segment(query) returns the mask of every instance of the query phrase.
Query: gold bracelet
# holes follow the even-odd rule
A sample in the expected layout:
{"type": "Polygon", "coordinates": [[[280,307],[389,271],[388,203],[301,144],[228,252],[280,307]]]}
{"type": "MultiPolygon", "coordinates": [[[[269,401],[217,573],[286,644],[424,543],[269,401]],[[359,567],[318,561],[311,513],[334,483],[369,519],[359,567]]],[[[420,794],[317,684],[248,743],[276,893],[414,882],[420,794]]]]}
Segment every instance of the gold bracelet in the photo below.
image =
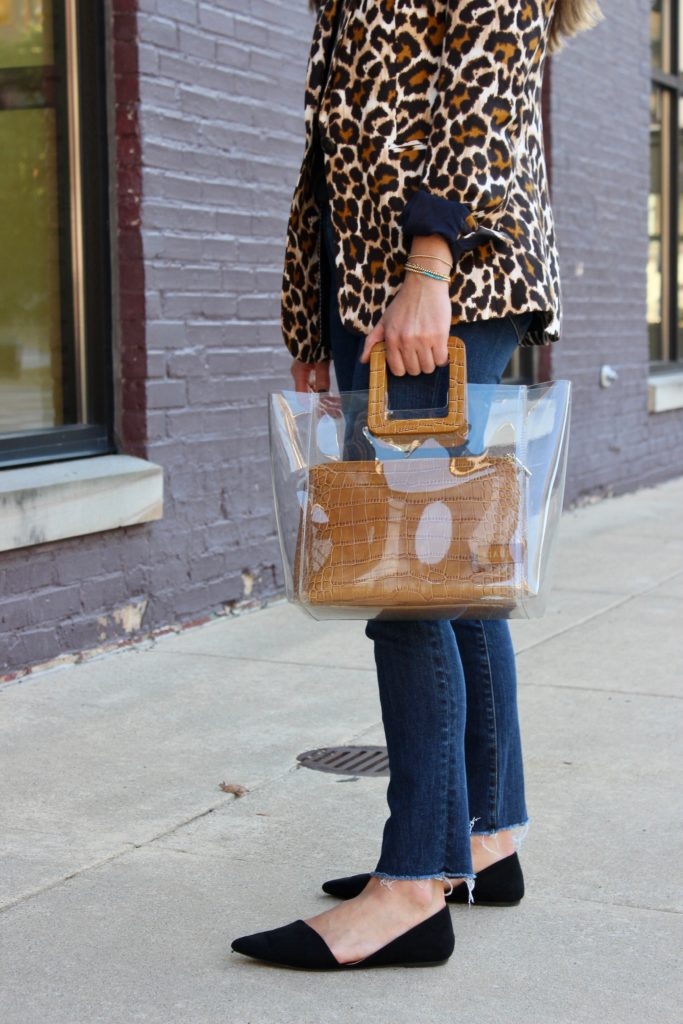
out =
{"type": "Polygon", "coordinates": [[[410,262],[405,263],[405,269],[425,275],[439,280],[450,281],[450,276],[439,273],[416,263],[410,262]]]}
{"type": "Polygon", "coordinates": [[[428,254],[411,254],[409,259],[414,259],[427,258],[436,260],[445,264],[451,269],[453,268],[453,263],[446,260],[437,256],[428,254]]]}
{"type": "Polygon", "coordinates": [[[416,264],[407,263],[405,265],[405,270],[413,272],[433,279],[450,283],[450,276],[439,274],[420,265],[416,264]]]}

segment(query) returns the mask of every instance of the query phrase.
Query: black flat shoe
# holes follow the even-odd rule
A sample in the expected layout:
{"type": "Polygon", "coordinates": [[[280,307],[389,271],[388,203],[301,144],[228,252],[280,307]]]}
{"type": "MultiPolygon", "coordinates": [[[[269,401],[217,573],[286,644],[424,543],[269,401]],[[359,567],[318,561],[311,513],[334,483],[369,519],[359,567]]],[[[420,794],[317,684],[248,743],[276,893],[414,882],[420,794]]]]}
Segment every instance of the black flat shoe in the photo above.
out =
{"type": "MultiPolygon", "coordinates": [[[[478,872],[473,892],[473,900],[475,904],[487,906],[517,906],[524,895],[524,879],[517,852],[478,872]]],[[[328,881],[323,884],[322,888],[325,893],[343,900],[354,898],[362,892],[372,875],[367,874],[358,874],[328,881]]],[[[467,904],[469,900],[468,886],[464,882],[455,887],[452,893],[446,896],[446,902],[453,904],[467,904]]]]}
{"type": "Polygon", "coordinates": [[[445,906],[434,915],[395,939],[367,958],[350,964],[340,964],[317,932],[301,920],[280,928],[238,938],[231,945],[235,952],[275,965],[304,970],[328,971],[389,966],[431,966],[445,963],[454,950],[454,935],[449,911],[445,906]]]}

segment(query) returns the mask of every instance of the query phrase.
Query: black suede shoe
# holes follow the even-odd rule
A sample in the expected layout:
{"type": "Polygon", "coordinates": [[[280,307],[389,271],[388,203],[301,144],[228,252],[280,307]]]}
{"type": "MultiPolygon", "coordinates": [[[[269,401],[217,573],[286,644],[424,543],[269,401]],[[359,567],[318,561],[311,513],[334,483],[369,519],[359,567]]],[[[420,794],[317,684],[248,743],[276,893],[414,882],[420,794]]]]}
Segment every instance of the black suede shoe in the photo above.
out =
{"type": "Polygon", "coordinates": [[[448,908],[444,907],[434,915],[395,939],[367,958],[350,964],[340,964],[317,932],[301,920],[280,928],[238,938],[231,945],[235,952],[278,966],[304,970],[330,971],[388,966],[434,966],[446,962],[454,950],[454,934],[448,908]]]}
{"type": "MultiPolygon", "coordinates": [[[[475,905],[494,906],[514,906],[519,904],[524,895],[524,879],[517,852],[478,872],[473,892],[473,901],[475,905]]],[[[323,884],[322,888],[325,893],[343,900],[354,898],[362,892],[370,878],[371,874],[358,874],[328,881],[323,884]]],[[[463,882],[455,887],[452,893],[446,896],[446,902],[453,904],[467,904],[469,900],[468,886],[463,882]]]]}

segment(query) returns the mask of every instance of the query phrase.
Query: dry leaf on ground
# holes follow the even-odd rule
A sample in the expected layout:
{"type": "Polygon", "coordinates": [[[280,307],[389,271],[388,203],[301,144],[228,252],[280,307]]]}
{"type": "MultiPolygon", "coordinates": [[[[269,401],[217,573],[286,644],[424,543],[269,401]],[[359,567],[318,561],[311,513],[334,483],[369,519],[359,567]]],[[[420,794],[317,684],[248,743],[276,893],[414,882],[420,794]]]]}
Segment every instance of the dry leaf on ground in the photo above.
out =
{"type": "Polygon", "coordinates": [[[243,797],[249,792],[248,788],[240,784],[221,782],[219,785],[219,789],[224,792],[232,794],[237,798],[243,797]]]}

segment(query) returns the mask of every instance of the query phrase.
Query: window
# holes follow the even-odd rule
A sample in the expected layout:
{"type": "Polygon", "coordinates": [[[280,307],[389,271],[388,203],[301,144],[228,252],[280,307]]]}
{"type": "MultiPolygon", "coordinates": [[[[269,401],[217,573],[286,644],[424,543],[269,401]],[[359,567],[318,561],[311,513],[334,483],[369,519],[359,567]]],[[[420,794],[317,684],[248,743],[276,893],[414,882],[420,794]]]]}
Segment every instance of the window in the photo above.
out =
{"type": "Polygon", "coordinates": [[[683,359],[683,203],[681,199],[683,146],[683,21],[679,14],[677,0],[651,0],[651,24],[652,78],[650,130],[651,174],[648,214],[649,245],[647,275],[648,328],[651,361],[663,368],[683,359]]]}
{"type": "Polygon", "coordinates": [[[109,264],[107,231],[106,146],[102,5],[86,0],[0,0],[0,305],[0,467],[110,452],[111,448],[109,264]]]}

